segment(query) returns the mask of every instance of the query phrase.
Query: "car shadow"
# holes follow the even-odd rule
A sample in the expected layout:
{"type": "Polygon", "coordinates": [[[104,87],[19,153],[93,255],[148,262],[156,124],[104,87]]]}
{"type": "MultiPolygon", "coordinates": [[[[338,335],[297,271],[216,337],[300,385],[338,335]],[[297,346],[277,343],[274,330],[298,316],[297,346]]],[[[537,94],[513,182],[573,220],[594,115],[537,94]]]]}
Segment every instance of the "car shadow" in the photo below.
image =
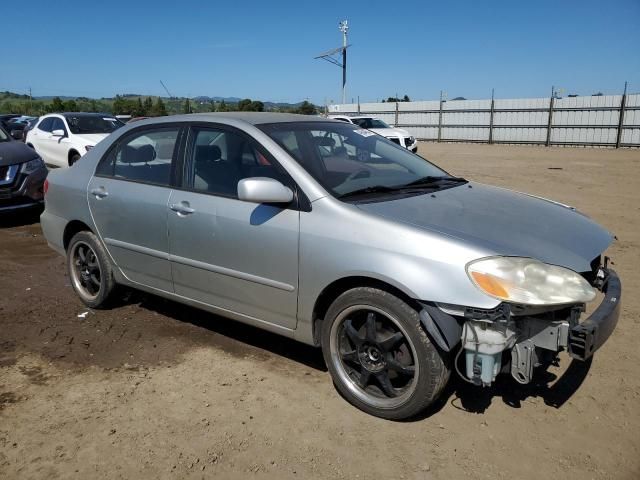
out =
{"type": "Polygon", "coordinates": [[[453,397],[449,402],[455,407],[473,413],[482,414],[488,409],[494,398],[499,398],[507,405],[513,408],[522,408],[522,403],[532,398],[539,398],[548,406],[558,409],[562,407],[580,387],[586,378],[592,365],[592,359],[586,361],[572,360],[565,372],[559,377],[546,370],[539,370],[535,372],[531,383],[526,385],[519,384],[508,374],[499,376],[491,387],[479,387],[468,383],[456,376],[451,383],[449,398],[453,397]]]}
{"type": "Polygon", "coordinates": [[[554,374],[545,370],[538,370],[534,372],[532,383],[525,385],[519,384],[508,374],[499,375],[491,387],[480,387],[464,381],[453,370],[450,379],[439,398],[425,410],[416,416],[400,421],[401,422],[412,422],[424,420],[437,414],[448,405],[468,413],[479,414],[485,413],[491,405],[494,398],[499,398],[507,405],[513,408],[522,408],[522,403],[532,398],[541,398],[545,405],[558,409],[566,403],[580,387],[586,378],[591,367],[592,359],[586,361],[572,360],[569,366],[562,376],[558,377],[554,374]]]}
{"type": "Polygon", "coordinates": [[[119,303],[124,304],[137,304],[141,307],[181,322],[190,324],[231,340],[233,342],[225,342],[224,347],[230,354],[243,355],[249,353],[247,345],[293,361],[323,372],[327,371],[322,354],[320,349],[268,331],[230,319],[193,307],[157,296],[137,291],[127,291],[119,303]]]}
{"type": "MultiPolygon", "coordinates": [[[[491,387],[479,387],[465,382],[453,371],[450,379],[439,398],[424,411],[416,416],[400,422],[413,422],[426,419],[438,413],[449,404],[455,408],[474,414],[484,414],[496,398],[501,399],[503,403],[513,408],[521,408],[523,402],[533,398],[541,398],[545,405],[558,409],[562,407],[580,387],[588,375],[592,363],[590,359],[584,362],[573,359],[565,372],[559,377],[549,371],[540,369],[535,372],[531,383],[526,385],[519,384],[508,374],[500,375],[491,387]]],[[[164,298],[134,290],[127,290],[118,303],[125,305],[134,304],[172,319],[198,327],[231,340],[222,347],[229,353],[243,356],[249,354],[252,347],[293,361],[322,372],[327,371],[321,350],[286,337],[164,298]]],[[[218,342],[211,343],[220,346],[218,342]]]]}
{"type": "Polygon", "coordinates": [[[40,222],[40,215],[43,211],[43,207],[36,207],[15,211],[10,211],[0,212],[0,228],[11,228],[32,225],[40,222]]]}

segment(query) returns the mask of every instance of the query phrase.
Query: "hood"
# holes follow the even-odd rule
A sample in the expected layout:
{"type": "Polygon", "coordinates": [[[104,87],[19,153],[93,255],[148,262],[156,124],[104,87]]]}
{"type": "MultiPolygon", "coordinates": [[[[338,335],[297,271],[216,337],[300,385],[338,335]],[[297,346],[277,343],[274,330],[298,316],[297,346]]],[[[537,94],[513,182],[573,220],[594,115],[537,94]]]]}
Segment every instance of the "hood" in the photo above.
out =
{"type": "Polygon", "coordinates": [[[87,133],[85,134],[74,134],[74,137],[84,142],[88,145],[95,145],[102,140],[110,134],[104,133],[87,133]]]}
{"type": "Polygon", "coordinates": [[[496,187],[475,183],[469,183],[434,193],[435,197],[427,194],[395,200],[357,205],[364,211],[421,228],[445,234],[501,255],[531,257],[550,264],[566,267],[578,272],[591,271],[590,262],[604,251],[613,241],[613,235],[586,216],[570,208],[548,200],[496,187]]]}
{"type": "Polygon", "coordinates": [[[397,128],[383,128],[381,129],[370,129],[370,131],[385,137],[407,137],[411,135],[405,130],[397,128]]]}
{"type": "Polygon", "coordinates": [[[23,143],[19,141],[9,141],[7,142],[0,142],[0,166],[5,166],[15,164],[24,163],[37,157],[38,155],[34,150],[23,143]]]}

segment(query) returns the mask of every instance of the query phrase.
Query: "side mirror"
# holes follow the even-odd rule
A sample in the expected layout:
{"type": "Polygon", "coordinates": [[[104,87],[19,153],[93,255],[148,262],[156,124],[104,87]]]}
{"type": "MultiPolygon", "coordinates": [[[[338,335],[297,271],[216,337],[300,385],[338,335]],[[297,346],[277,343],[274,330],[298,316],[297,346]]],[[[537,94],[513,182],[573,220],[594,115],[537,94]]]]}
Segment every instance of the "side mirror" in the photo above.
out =
{"type": "Polygon", "coordinates": [[[10,133],[11,137],[16,140],[22,140],[23,136],[23,131],[21,130],[12,130],[10,133]]]}
{"type": "Polygon", "coordinates": [[[244,201],[256,203],[290,203],[293,199],[293,193],[291,189],[287,187],[277,180],[265,177],[252,177],[243,179],[238,182],[237,190],[239,199],[244,201]]]}
{"type": "Polygon", "coordinates": [[[65,131],[61,129],[56,129],[51,132],[53,137],[65,137],[65,131]]]}

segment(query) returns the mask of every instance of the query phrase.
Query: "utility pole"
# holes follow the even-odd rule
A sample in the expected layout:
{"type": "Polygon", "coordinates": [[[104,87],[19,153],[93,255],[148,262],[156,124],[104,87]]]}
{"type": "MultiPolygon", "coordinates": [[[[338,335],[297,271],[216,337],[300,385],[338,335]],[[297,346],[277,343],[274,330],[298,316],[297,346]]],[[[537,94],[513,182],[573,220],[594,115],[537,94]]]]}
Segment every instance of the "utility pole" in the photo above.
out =
{"type": "Polygon", "coordinates": [[[622,135],[624,126],[624,120],[626,103],[627,91],[627,82],[625,81],[624,91],[621,100],[619,112],[619,120],[616,139],[616,143],[615,148],[620,148],[622,139],[622,135]]]}
{"type": "Polygon", "coordinates": [[[348,26],[348,22],[349,21],[345,20],[339,23],[339,29],[343,34],[342,60],[342,103],[345,104],[346,102],[346,79],[347,57],[347,44],[348,26]]]}
{"type": "Polygon", "coordinates": [[[551,145],[551,136],[553,125],[553,115],[555,98],[557,94],[556,90],[554,86],[552,86],[549,106],[548,117],[547,133],[546,140],[545,144],[547,147],[551,145]]]}
{"type": "Polygon", "coordinates": [[[490,144],[494,143],[493,142],[493,134],[494,112],[494,90],[492,87],[490,110],[489,135],[488,142],[490,144]]]}
{"type": "Polygon", "coordinates": [[[441,89],[440,94],[439,109],[438,124],[437,141],[441,143],[442,133],[442,124],[443,108],[444,96],[446,95],[441,89]]]}
{"type": "Polygon", "coordinates": [[[30,86],[29,89],[29,113],[32,114],[32,90],[30,86]]]}
{"type": "Polygon", "coordinates": [[[342,105],[346,104],[346,88],[347,76],[346,72],[347,64],[347,49],[350,45],[347,44],[348,28],[348,20],[344,20],[339,23],[339,29],[343,35],[343,45],[323,53],[313,58],[316,59],[323,59],[341,68],[342,70],[342,105]],[[337,57],[341,52],[342,58],[337,57]]]}

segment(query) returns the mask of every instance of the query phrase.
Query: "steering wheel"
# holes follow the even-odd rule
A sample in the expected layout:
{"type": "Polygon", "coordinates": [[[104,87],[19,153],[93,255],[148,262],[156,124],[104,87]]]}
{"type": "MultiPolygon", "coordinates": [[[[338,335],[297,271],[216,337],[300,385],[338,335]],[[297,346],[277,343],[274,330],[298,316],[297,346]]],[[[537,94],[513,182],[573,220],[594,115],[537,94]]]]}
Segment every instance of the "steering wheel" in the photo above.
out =
{"type": "Polygon", "coordinates": [[[361,169],[351,174],[345,179],[344,183],[360,178],[367,178],[371,176],[371,172],[365,169],[361,169]]]}

